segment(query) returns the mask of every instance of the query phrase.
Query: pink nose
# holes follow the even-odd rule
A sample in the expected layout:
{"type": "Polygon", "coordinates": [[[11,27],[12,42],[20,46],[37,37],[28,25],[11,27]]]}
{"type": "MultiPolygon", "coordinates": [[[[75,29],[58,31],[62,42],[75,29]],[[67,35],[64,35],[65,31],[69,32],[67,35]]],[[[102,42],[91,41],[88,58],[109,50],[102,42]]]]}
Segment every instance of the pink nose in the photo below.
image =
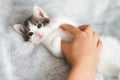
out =
{"type": "Polygon", "coordinates": [[[35,32],[35,35],[40,38],[43,37],[39,34],[41,33],[35,32]]]}

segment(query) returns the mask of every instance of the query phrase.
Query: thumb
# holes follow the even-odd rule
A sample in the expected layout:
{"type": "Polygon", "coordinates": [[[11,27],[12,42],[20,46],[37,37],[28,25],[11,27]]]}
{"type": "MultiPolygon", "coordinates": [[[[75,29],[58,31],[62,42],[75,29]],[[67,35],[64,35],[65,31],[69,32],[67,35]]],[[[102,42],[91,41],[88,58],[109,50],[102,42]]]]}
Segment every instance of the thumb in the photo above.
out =
{"type": "Polygon", "coordinates": [[[61,43],[61,47],[62,51],[64,54],[65,55],[68,53],[69,49],[69,43],[65,42],[67,41],[62,40],[61,43]]]}

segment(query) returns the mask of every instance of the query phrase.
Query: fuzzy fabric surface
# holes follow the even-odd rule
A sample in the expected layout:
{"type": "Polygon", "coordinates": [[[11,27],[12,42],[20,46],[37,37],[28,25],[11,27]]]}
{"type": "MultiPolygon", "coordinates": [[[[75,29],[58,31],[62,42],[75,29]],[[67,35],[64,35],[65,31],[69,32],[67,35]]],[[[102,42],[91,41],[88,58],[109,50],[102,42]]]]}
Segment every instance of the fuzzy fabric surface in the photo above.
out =
{"type": "MultiPolygon", "coordinates": [[[[25,19],[29,17],[32,13],[32,9],[34,5],[38,5],[45,10],[48,15],[51,18],[61,15],[69,17],[72,20],[77,22],[81,24],[90,24],[94,25],[94,29],[101,35],[108,35],[118,38],[116,39],[120,39],[120,0],[0,0],[0,80],[64,80],[65,77],[69,71],[69,66],[66,62],[65,59],[59,59],[55,57],[43,46],[42,45],[38,46],[31,44],[33,43],[28,42],[24,42],[21,36],[13,30],[13,25],[17,23],[23,23],[25,19]]],[[[105,80],[116,80],[114,79],[108,78],[105,80]]]]}

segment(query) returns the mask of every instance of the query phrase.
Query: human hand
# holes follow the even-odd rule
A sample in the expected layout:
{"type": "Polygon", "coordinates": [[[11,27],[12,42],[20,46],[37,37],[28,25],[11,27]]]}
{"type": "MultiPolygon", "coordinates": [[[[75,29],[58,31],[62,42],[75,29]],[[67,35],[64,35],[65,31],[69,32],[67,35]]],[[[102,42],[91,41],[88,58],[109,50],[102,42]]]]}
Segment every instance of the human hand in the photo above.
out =
{"type": "Polygon", "coordinates": [[[84,66],[93,67],[95,68],[96,67],[98,63],[99,57],[102,47],[102,43],[99,38],[96,32],[93,32],[92,27],[88,25],[83,25],[77,28],[74,27],[74,26],[67,24],[66,25],[62,25],[61,27],[62,29],[67,31],[71,33],[73,36],[73,41],[71,43],[67,43],[67,42],[62,40],[62,50],[69,64],[71,64],[72,67],[76,66],[81,65],[83,64],[84,66]]]}

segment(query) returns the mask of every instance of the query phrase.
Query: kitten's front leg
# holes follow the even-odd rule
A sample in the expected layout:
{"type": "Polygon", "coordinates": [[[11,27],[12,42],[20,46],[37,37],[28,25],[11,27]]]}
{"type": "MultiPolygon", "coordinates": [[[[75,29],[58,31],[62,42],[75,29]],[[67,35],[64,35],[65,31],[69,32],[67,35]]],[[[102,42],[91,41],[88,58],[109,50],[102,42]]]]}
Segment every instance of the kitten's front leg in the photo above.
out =
{"type": "Polygon", "coordinates": [[[59,37],[54,38],[52,42],[51,43],[51,50],[50,50],[54,56],[55,56],[59,58],[63,57],[63,56],[61,48],[61,39],[62,41],[61,37],[57,36],[59,37]]]}

